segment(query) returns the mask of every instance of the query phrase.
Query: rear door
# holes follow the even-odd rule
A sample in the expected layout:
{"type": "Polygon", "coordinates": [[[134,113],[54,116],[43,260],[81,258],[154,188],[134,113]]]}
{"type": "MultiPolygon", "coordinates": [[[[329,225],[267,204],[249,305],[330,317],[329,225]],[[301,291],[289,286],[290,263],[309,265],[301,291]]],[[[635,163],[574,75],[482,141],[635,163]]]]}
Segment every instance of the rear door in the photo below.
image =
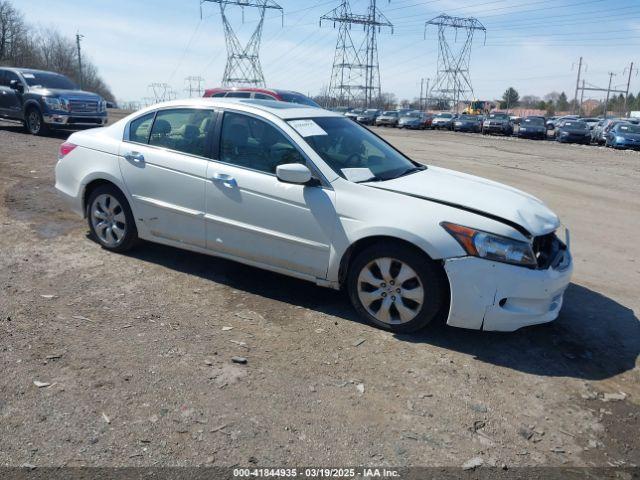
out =
{"type": "Polygon", "coordinates": [[[134,213],[144,232],[151,237],[205,248],[205,187],[207,167],[210,158],[212,133],[215,125],[215,111],[211,109],[189,108],[162,109],[134,120],[130,124],[120,152],[120,164],[123,177],[132,199],[134,213]]]}
{"type": "Polygon", "coordinates": [[[237,112],[226,111],[218,121],[221,125],[215,159],[210,163],[207,175],[210,180],[206,186],[207,211],[206,215],[207,247],[212,250],[262,264],[319,278],[326,277],[330,251],[330,241],[336,222],[334,192],[327,183],[309,186],[279,182],[275,174],[277,165],[289,163],[303,163],[314,168],[296,146],[294,142],[275,125],[261,118],[237,112]]]}

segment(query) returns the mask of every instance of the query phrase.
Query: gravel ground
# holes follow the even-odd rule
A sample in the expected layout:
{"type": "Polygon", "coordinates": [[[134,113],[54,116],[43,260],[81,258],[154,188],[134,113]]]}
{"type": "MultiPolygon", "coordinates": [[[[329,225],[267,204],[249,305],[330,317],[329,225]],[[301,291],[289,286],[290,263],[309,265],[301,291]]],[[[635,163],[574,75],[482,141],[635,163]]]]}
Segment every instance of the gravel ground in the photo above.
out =
{"type": "Polygon", "coordinates": [[[509,334],[482,333],[438,326],[418,334],[397,337],[358,321],[344,294],[227,261],[147,243],[125,256],[109,253],[87,238],[87,224],[64,209],[52,186],[57,147],[65,137],[39,138],[26,135],[18,126],[0,122],[0,465],[74,466],[211,465],[275,466],[414,465],[459,466],[478,456],[482,465],[547,465],[596,466],[640,464],[639,300],[640,268],[636,244],[640,231],[640,153],[469,134],[376,130],[416,160],[484,176],[522,188],[544,199],[571,229],[576,272],[559,321],[509,334]],[[231,363],[233,355],[247,358],[247,365],[231,363]]]}

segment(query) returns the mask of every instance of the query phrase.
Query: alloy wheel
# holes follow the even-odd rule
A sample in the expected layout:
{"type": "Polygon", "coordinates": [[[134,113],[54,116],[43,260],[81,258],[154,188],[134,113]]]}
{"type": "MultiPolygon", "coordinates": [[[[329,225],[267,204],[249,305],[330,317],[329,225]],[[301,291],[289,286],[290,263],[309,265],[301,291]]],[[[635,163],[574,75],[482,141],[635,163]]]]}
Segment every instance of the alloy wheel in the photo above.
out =
{"type": "Polygon", "coordinates": [[[35,110],[31,110],[29,113],[28,118],[28,123],[29,129],[32,133],[36,134],[40,131],[41,127],[41,121],[39,113],[35,110]]]}
{"type": "Polygon", "coordinates": [[[358,275],[357,292],[360,302],[367,312],[381,322],[394,325],[404,324],[411,321],[418,315],[423,305],[425,298],[424,288],[418,275],[414,269],[407,264],[394,258],[385,257],[375,259],[367,264],[358,275]]]}
{"type": "Polygon", "coordinates": [[[95,198],[91,206],[90,212],[93,229],[101,242],[110,247],[117,247],[123,240],[127,231],[126,218],[125,213],[121,205],[115,197],[109,194],[101,194],[95,198]]]}

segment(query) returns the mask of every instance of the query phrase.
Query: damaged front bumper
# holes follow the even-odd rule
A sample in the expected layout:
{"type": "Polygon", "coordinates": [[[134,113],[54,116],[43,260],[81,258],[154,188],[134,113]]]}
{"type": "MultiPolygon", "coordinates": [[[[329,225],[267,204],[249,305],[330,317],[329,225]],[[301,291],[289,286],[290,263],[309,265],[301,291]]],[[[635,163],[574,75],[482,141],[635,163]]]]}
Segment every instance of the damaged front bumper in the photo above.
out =
{"type": "Polygon", "coordinates": [[[533,269],[471,257],[452,258],[445,261],[445,269],[450,282],[451,300],[447,324],[463,328],[510,332],[526,326],[550,322],[558,317],[563,301],[563,294],[570,282],[573,268],[573,262],[568,248],[562,253],[563,257],[554,266],[543,270],[533,269]]]}

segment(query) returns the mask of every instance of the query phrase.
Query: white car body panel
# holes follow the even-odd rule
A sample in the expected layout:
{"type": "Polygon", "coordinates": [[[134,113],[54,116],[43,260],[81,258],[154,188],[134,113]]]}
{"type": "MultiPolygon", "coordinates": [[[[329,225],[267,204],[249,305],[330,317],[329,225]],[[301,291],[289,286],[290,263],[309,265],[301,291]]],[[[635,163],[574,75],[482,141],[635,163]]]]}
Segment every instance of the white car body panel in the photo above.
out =
{"type": "Polygon", "coordinates": [[[358,184],[339,177],[286,121],[292,119],[340,115],[319,109],[286,105],[276,108],[243,101],[208,98],[170,102],[140,111],[108,127],[75,133],[68,140],[78,146],[56,165],[56,187],[77,213],[84,215],[85,188],[94,180],[106,180],[116,185],[127,197],[141,238],[202,253],[215,255],[336,288],[341,285],[341,262],[355,242],[372,237],[390,237],[411,243],[436,260],[442,261],[450,284],[451,298],[448,325],[467,328],[506,331],[555,319],[560,309],[563,293],[570,280],[572,265],[568,250],[562,269],[537,270],[469,257],[455,239],[440,226],[441,221],[450,222],[522,241],[554,231],[560,225],[558,217],[536,198],[519,190],[481,178],[435,167],[393,180],[358,184]],[[282,183],[273,175],[203,158],[125,141],[123,137],[129,121],[157,108],[191,106],[229,110],[259,116],[280,128],[313,164],[323,183],[313,187],[282,183]],[[124,155],[133,152],[144,154],[144,162],[125,160],[124,155]],[[231,183],[220,181],[221,176],[233,179],[231,183]]]}

